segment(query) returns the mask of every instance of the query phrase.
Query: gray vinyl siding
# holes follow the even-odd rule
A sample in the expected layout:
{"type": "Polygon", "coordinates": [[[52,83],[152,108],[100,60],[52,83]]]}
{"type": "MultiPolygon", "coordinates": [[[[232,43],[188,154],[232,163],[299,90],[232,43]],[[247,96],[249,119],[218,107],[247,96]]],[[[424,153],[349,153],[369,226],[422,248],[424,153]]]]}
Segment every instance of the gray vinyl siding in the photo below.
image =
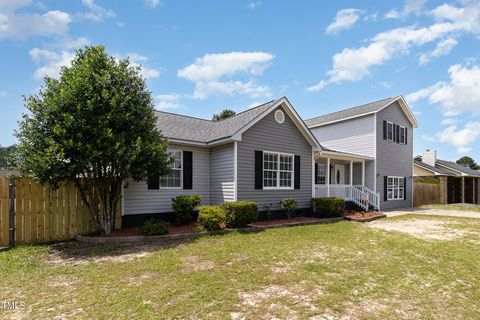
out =
{"type": "Polygon", "coordinates": [[[299,202],[299,208],[304,208],[309,207],[309,202],[312,196],[312,147],[285,112],[285,122],[279,125],[274,119],[274,113],[276,109],[242,134],[242,141],[238,142],[237,149],[237,194],[238,200],[252,200],[257,202],[260,212],[264,210],[266,204],[272,204],[272,210],[280,209],[279,200],[286,198],[296,198],[299,202]],[[300,156],[300,189],[294,190],[257,190],[254,188],[255,168],[255,150],[289,153],[300,156]]]}
{"type": "Polygon", "coordinates": [[[210,153],[211,165],[210,174],[211,178],[210,182],[211,202],[212,205],[219,204],[230,201],[234,201],[235,197],[234,170],[234,144],[229,144],[217,147],[211,149],[210,153]]]}
{"type": "Polygon", "coordinates": [[[174,189],[170,189],[148,190],[146,182],[127,181],[127,186],[124,190],[124,215],[147,214],[151,214],[172,212],[171,203],[172,198],[180,195],[191,194],[199,194],[202,198],[202,204],[207,206],[210,202],[210,150],[206,148],[200,148],[170,144],[170,149],[192,151],[193,163],[193,186],[192,190],[174,189]]]}
{"type": "Polygon", "coordinates": [[[411,124],[398,103],[396,102],[377,113],[377,191],[381,196],[381,209],[389,209],[405,207],[412,207],[413,157],[413,128],[411,124]],[[384,201],[384,176],[395,176],[407,178],[407,191],[405,200],[394,200],[384,201]],[[408,131],[407,133],[408,143],[405,145],[383,139],[383,120],[392,122],[395,124],[406,127],[408,131]]]}
{"type": "Polygon", "coordinates": [[[318,127],[311,128],[312,133],[313,133],[322,146],[335,150],[349,152],[371,157],[374,157],[374,115],[369,115],[357,118],[334,123],[318,127]]]}

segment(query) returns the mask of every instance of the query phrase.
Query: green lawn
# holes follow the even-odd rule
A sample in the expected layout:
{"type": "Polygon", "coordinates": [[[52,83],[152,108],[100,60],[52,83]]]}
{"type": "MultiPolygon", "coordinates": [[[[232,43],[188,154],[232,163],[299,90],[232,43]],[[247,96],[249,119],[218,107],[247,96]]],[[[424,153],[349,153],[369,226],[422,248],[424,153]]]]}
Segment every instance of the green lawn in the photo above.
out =
{"type": "Polygon", "coordinates": [[[73,243],[51,246],[22,246],[0,254],[1,291],[0,301],[21,301],[26,303],[28,312],[0,310],[0,318],[52,318],[56,317],[94,319],[157,319],[162,318],[203,319],[269,319],[275,317],[283,319],[335,319],[343,316],[347,319],[476,319],[480,313],[480,220],[459,218],[423,217],[413,215],[379,220],[381,226],[392,224],[435,225],[431,232],[447,232],[456,235],[449,240],[429,240],[396,231],[388,231],[350,222],[270,230],[258,233],[242,234],[238,233],[207,237],[186,243],[172,243],[168,246],[150,245],[95,246],[73,243]]]}

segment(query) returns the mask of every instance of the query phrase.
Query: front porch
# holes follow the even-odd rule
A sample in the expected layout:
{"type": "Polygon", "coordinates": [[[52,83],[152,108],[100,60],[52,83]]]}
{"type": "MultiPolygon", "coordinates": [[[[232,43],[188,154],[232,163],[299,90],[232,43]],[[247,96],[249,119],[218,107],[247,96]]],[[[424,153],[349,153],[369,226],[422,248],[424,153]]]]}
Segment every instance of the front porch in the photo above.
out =
{"type": "Polygon", "coordinates": [[[367,164],[373,164],[373,159],[365,157],[334,152],[328,153],[322,152],[315,155],[315,197],[334,197],[343,198],[347,201],[351,201],[364,210],[371,208],[378,210],[380,209],[380,195],[367,186],[367,177],[371,182],[374,179],[373,172],[367,171],[367,164]]]}

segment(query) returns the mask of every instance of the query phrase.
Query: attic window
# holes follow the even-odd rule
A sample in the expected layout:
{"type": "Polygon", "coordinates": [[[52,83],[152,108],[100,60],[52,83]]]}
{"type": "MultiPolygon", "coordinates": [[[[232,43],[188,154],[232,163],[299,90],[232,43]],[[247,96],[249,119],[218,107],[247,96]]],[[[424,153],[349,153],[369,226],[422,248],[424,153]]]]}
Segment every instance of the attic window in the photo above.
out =
{"type": "Polygon", "coordinates": [[[285,119],[285,116],[283,111],[281,110],[277,110],[274,115],[276,122],[280,124],[284,123],[285,119]]]}

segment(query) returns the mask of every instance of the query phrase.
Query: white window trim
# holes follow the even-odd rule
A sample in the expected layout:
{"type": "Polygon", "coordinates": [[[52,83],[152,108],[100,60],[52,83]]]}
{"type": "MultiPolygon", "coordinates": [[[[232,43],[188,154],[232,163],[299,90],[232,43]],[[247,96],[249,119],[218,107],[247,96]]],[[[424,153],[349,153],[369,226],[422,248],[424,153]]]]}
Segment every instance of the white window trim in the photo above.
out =
{"type": "MultiPolygon", "coordinates": [[[[181,160],[180,179],[180,186],[178,187],[163,187],[162,185],[162,181],[160,181],[160,189],[165,190],[182,190],[183,188],[183,179],[184,161],[183,150],[175,149],[167,149],[167,153],[170,153],[181,152],[182,156],[181,155],[181,160]]],[[[161,177],[162,180],[165,177],[161,177]]]]}
{"type": "MultiPolygon", "coordinates": [[[[275,187],[265,187],[264,184],[264,175],[262,174],[262,185],[263,190],[294,190],[295,168],[295,158],[294,154],[285,153],[273,151],[268,151],[264,150],[262,154],[262,173],[264,172],[265,171],[264,166],[264,157],[265,153],[269,154],[273,154],[277,155],[278,163],[276,173],[277,171],[277,186],[275,187]],[[292,180],[291,187],[281,187],[279,186],[280,182],[280,172],[285,170],[280,170],[280,155],[289,156],[293,157],[292,158],[292,180]]],[[[268,170],[271,171],[275,171],[273,170],[268,170]]]]}
{"type": "Polygon", "coordinates": [[[317,168],[318,172],[317,173],[317,177],[316,177],[318,181],[319,176],[320,177],[324,177],[325,181],[325,183],[324,184],[318,183],[318,185],[326,185],[327,183],[327,164],[319,163],[317,163],[317,168]],[[322,166],[325,168],[325,174],[320,176],[318,173],[321,165],[322,166]]]}
{"type": "Polygon", "coordinates": [[[387,121],[387,134],[386,132],[387,141],[395,141],[395,133],[394,126],[393,122],[391,122],[387,121]],[[389,135],[389,125],[393,126],[392,127],[392,137],[390,140],[389,135]]]}
{"type": "Polygon", "coordinates": [[[399,133],[399,143],[402,144],[407,144],[406,137],[405,132],[406,134],[406,127],[402,126],[400,126],[399,133]],[[402,135],[402,129],[403,131],[403,140],[404,140],[402,143],[401,139],[402,135]]]}
{"type": "MultiPolygon", "coordinates": [[[[404,192],[405,181],[405,177],[395,176],[387,176],[387,201],[401,201],[405,200],[404,198],[405,190],[404,192]],[[402,179],[403,184],[401,187],[401,188],[403,191],[401,194],[401,198],[391,198],[389,197],[388,196],[388,180],[389,178],[396,179],[394,178],[401,179],[402,179]]],[[[400,185],[395,188],[395,185],[392,190],[392,197],[394,193],[393,190],[396,189],[400,190],[400,185]]]]}

